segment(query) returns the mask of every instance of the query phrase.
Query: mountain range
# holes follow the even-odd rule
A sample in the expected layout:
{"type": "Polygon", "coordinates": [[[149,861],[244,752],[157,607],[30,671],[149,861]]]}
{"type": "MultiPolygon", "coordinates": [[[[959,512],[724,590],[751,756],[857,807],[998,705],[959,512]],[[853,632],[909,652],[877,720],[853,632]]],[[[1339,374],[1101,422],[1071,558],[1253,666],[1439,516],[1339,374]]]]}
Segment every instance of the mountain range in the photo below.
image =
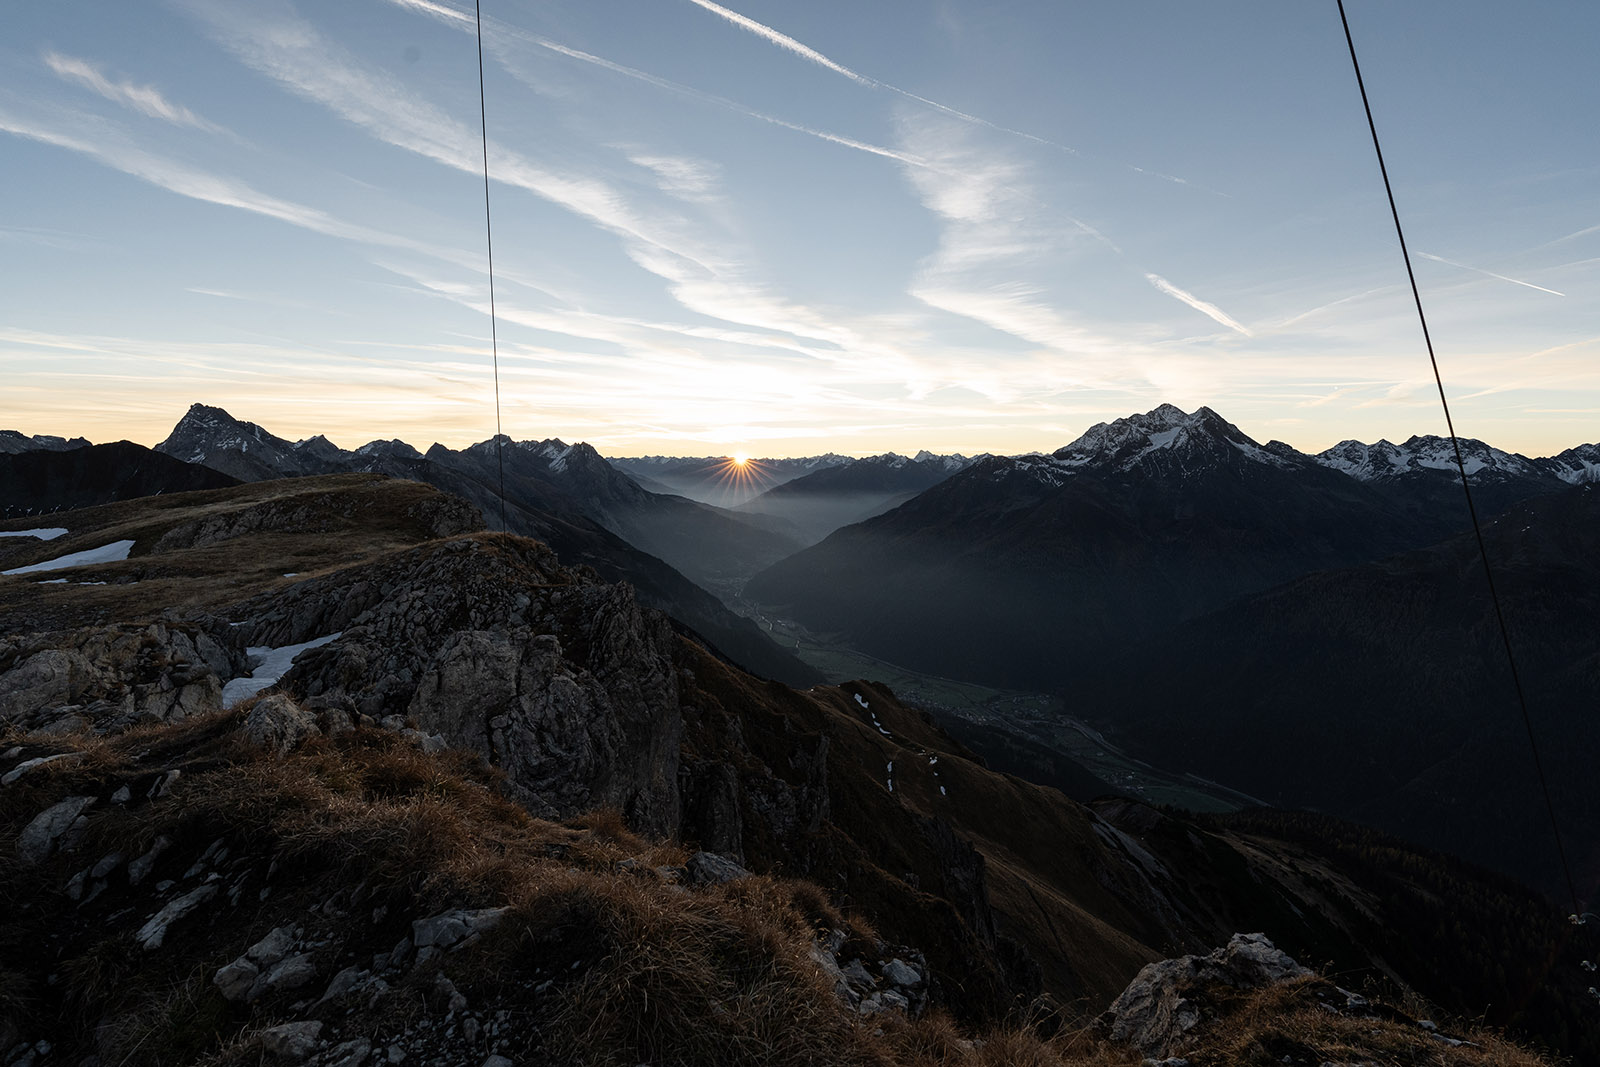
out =
{"type": "MultiPolygon", "coordinates": [[[[842,529],[750,579],[744,594],[816,631],[841,635],[865,652],[911,667],[987,684],[1058,689],[1123,641],[1142,639],[1248,594],[1313,571],[1365,562],[1432,543],[1466,528],[1465,508],[1442,465],[1449,441],[1414,437],[1403,447],[1346,442],[1314,457],[1280,442],[1258,443],[1206,407],[1190,414],[1166,404],[1148,413],[1097,425],[1056,453],[982,459],[886,513],[842,529]]],[[[1490,506],[1566,488],[1592,475],[1600,448],[1587,444],[1549,460],[1532,461],[1467,440],[1478,494],[1490,506]]]]}
{"type": "MultiPolygon", "coordinates": [[[[1015,456],[815,457],[785,466],[786,481],[730,510],[648,490],[585,444],[499,439],[456,450],[379,440],[347,452],[320,436],[292,443],[210,407],[193,406],[159,452],[246,480],[354,470],[422,481],[473,502],[499,526],[502,465],[507,528],[543,541],[608,580],[633,582],[641,599],[735,662],[766,676],[808,685],[820,674],[723,602],[740,591],[786,625],[931,675],[1054,694],[1132,753],[1270,801],[1358,818],[1554,887],[1547,851],[1530,838],[1513,804],[1522,785],[1474,787],[1494,770],[1495,754],[1512,743],[1483,600],[1449,440],[1415,436],[1401,444],[1344,442],[1317,455],[1254,440],[1207,407],[1188,413],[1170,405],[1094,427],[1056,453],[1015,456]]],[[[1530,695],[1556,737],[1589,737],[1569,713],[1596,690],[1597,633],[1588,621],[1596,586],[1592,492],[1600,451],[1593,443],[1535,460],[1467,439],[1460,442],[1481,516],[1502,515],[1486,538],[1505,582],[1518,644],[1529,646],[1530,695]]],[[[1090,796],[1101,781],[1014,722],[994,723],[994,757],[1090,796]]],[[[1552,758],[1557,805],[1581,849],[1600,842],[1600,828],[1569,746],[1552,758]]],[[[676,478],[711,461],[623,460],[676,478]]],[[[38,463],[72,464],[75,452],[31,450],[38,463]]],[[[985,730],[963,727],[962,737],[983,750],[985,730]]],[[[61,501],[96,503],[95,488],[61,501]]],[[[51,482],[59,496],[78,474],[51,482]]]]}

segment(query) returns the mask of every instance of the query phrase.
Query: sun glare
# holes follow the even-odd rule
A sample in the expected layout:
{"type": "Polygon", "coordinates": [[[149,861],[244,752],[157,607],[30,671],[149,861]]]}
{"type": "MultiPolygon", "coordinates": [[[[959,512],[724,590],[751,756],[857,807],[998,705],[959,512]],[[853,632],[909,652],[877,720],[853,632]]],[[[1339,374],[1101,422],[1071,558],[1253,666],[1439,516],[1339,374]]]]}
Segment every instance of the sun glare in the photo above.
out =
{"type": "Polygon", "coordinates": [[[775,480],[771,472],[765,469],[762,463],[742,451],[715,461],[714,477],[728,499],[724,506],[730,506],[758,494],[768,488],[775,480]]]}

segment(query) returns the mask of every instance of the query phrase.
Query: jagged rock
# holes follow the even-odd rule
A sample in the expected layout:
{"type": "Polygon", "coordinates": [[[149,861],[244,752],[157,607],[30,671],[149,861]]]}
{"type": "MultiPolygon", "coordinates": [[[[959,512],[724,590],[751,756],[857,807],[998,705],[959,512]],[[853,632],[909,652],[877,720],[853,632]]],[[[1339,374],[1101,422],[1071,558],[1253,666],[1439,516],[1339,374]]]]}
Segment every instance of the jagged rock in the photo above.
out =
{"type": "Polygon", "coordinates": [[[10,785],[31,770],[57,761],[82,758],[83,752],[65,752],[31,759],[19,764],[0,778],[0,785],[10,785]]]}
{"type": "Polygon", "coordinates": [[[199,615],[151,623],[91,627],[65,633],[25,634],[0,641],[0,720],[46,731],[75,728],[88,721],[101,733],[121,729],[141,721],[171,721],[215,710],[221,707],[221,679],[248,672],[247,657],[239,635],[218,619],[199,615]]]}
{"type": "Polygon", "coordinates": [[[368,1040],[359,1038],[344,1042],[331,1049],[321,1058],[320,1063],[328,1067],[359,1067],[366,1062],[372,1052],[372,1045],[368,1040]]]}
{"type": "Polygon", "coordinates": [[[80,827],[78,820],[87,818],[81,814],[95,802],[95,798],[86,796],[71,796],[43,811],[24,828],[16,843],[16,854],[22,866],[37,866],[56,851],[68,845],[76,827],[80,827]]]}
{"type": "Polygon", "coordinates": [[[301,708],[292,700],[281,694],[271,694],[259,700],[248,714],[242,729],[246,739],[254,745],[272,750],[281,756],[286,755],[307,738],[321,733],[314,714],[301,708]]]}
{"type": "Polygon", "coordinates": [[[128,878],[130,885],[136,886],[143,882],[153,869],[160,856],[172,846],[173,842],[165,834],[157,837],[148,851],[129,864],[128,878]]]}
{"type": "Polygon", "coordinates": [[[212,980],[225,999],[234,1002],[244,1001],[260,975],[260,969],[248,959],[242,957],[218,969],[212,980]]]}
{"type": "Polygon", "coordinates": [[[729,858],[710,852],[697,852],[687,860],[687,868],[690,882],[695,885],[703,886],[720,884],[752,876],[751,872],[729,858]]]}
{"type": "Polygon", "coordinates": [[[605,585],[561,567],[545,545],[487,536],[432,543],[379,563],[350,569],[252,602],[252,641],[285,645],[339,629],[340,642],[303,653],[277,684],[318,707],[341,707],[428,735],[438,734],[448,746],[479,753],[503,769],[516,796],[536,814],[567,817],[600,807],[616,807],[636,830],[664,836],[679,830],[678,762],[682,728],[676,677],[670,663],[674,639],[665,616],[641,607],[627,585],[605,585]]]}
{"type": "Polygon", "coordinates": [[[301,953],[283,959],[257,978],[245,997],[252,1002],[269,993],[299,989],[309,984],[316,979],[318,971],[314,958],[308,953],[301,953]]]}
{"type": "Polygon", "coordinates": [[[1115,1040],[1124,1042],[1157,1059],[1172,1056],[1180,1039],[1202,1021],[1200,1006],[1184,994],[1203,986],[1220,985],[1238,989],[1253,989],[1309,975],[1309,971],[1273,945],[1263,934],[1235,934],[1228,945],[1205,956],[1192,955],[1147,964],[1096,1023],[1115,1040]]]}
{"type": "Polygon", "coordinates": [[[500,907],[474,910],[457,909],[413,922],[413,942],[417,949],[432,948],[441,950],[454,948],[476,940],[499,923],[509,908],[500,907]]]}
{"type": "Polygon", "coordinates": [[[47,705],[71,704],[96,674],[93,664],[83,656],[57,649],[48,649],[34,654],[0,676],[0,722],[10,722],[26,718],[47,705]]]}
{"type": "Polygon", "coordinates": [[[359,985],[363,979],[369,976],[369,972],[355,965],[351,965],[338,972],[330,982],[327,988],[319,1000],[319,1003],[344,995],[359,985]]]}
{"type": "Polygon", "coordinates": [[[142,926],[135,936],[145,950],[150,951],[160,948],[171,925],[185,917],[216,896],[219,891],[214,884],[207,884],[173,900],[142,926]]]}
{"type": "Polygon", "coordinates": [[[907,988],[919,985],[923,982],[923,975],[914,967],[897,958],[891,960],[881,968],[883,977],[893,985],[907,988]]]}
{"type": "Polygon", "coordinates": [[[316,1051],[324,1025],[321,1021],[305,1021],[278,1025],[262,1031],[260,1038],[262,1048],[271,1055],[290,1063],[302,1063],[316,1051]]]}

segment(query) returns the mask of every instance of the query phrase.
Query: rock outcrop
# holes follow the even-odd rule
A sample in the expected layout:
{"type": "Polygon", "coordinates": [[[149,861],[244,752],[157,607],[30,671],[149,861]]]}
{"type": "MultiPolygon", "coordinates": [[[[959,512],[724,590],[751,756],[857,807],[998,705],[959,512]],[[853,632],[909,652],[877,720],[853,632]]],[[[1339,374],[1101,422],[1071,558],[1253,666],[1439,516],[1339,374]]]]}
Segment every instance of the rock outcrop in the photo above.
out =
{"type": "Polygon", "coordinates": [[[1205,1017],[1195,992],[1206,988],[1220,986],[1235,990],[1249,990],[1309,976],[1312,972],[1275,947],[1264,934],[1236,934],[1226,946],[1204,956],[1191,955],[1148,964],[1098,1021],[1113,1039],[1134,1046],[1151,1058],[1162,1059],[1173,1056],[1183,1038],[1205,1017]]]}
{"type": "Polygon", "coordinates": [[[174,721],[222,708],[221,682],[249,671],[247,654],[236,630],[212,616],[196,615],[166,619],[146,624],[87,628],[61,633],[33,633],[0,638],[0,724],[57,731],[88,725],[103,734],[141,722],[174,721]]]}
{"type": "Polygon", "coordinates": [[[502,769],[519,800],[538,815],[570,816],[599,807],[616,808],[637,830],[667,836],[679,828],[678,753],[682,730],[676,679],[670,662],[674,638],[664,615],[639,606],[629,586],[601,584],[591,573],[563,568],[545,546],[522,539],[488,535],[427,544],[378,563],[307,581],[250,610],[252,640],[265,645],[294,644],[325,633],[342,630],[340,639],[303,654],[278,684],[315,710],[338,709],[379,720],[398,714],[426,734],[440,734],[449,745],[475,752],[502,769]]]}

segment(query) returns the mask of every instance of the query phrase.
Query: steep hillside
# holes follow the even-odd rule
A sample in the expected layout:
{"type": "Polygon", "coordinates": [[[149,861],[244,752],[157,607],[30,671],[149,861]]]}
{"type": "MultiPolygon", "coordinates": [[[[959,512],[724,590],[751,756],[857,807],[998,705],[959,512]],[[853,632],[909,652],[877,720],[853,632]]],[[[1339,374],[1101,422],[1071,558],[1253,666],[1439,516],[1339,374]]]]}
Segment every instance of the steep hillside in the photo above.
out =
{"type": "Polygon", "coordinates": [[[86,507],[141,496],[215,488],[238,484],[236,479],[206,467],[183,462],[133,443],[126,441],[67,450],[33,450],[13,454],[0,454],[0,517],[10,517],[86,507]]]}
{"type": "MultiPolygon", "coordinates": [[[[1354,866],[1315,844],[1256,826],[1205,824],[1130,804],[1096,810],[990,770],[889,691],[864,683],[801,692],[750,677],[679,634],[632,594],[522,537],[470,532],[472,509],[417,484],[343,475],[125,503],[63,516],[60,543],[18,539],[8,563],[27,565],[108,542],[131,541],[126,558],[58,570],[65,583],[40,587],[36,571],[0,578],[0,719],[6,723],[0,878],[14,907],[4,931],[6,1011],[47,1003],[51,1041],[87,1055],[92,1040],[122,1061],[146,1041],[178,1063],[218,1048],[253,1057],[281,1026],[312,1028],[317,1063],[359,1062],[378,1047],[432,1048],[424,1031],[454,1025],[464,1042],[436,1061],[556,1049],[589,1062],[737,1062],[780,1032],[791,1062],[891,1062],[896,1019],[938,1008],[975,1027],[1038,995],[1091,1010],[1107,1005],[1144,964],[1176,951],[1207,952],[1241,929],[1261,930],[1292,953],[1430,993],[1460,994],[1461,976],[1438,970],[1377,876],[1407,870],[1399,859],[1354,866]],[[868,1005],[889,1014],[880,1036],[843,1023],[868,1005]],[[248,668],[265,692],[232,705],[248,668]]],[[[1540,923],[1508,931],[1488,920],[1513,908],[1511,890],[1462,872],[1449,906],[1486,930],[1477,949],[1509,975],[1527,958],[1554,962],[1545,985],[1506,1022],[1575,1018],[1583,999],[1574,948],[1542,940],[1561,917],[1534,905],[1540,923]]],[[[951,1063],[977,1051],[951,1038],[951,1063]]]]}
{"type": "MultiPolygon", "coordinates": [[[[1150,759],[1221,780],[1286,807],[1310,807],[1362,820],[1518,875],[1564,895],[1523,727],[1473,538],[1469,535],[1361,567],[1311,575],[1180,627],[1152,642],[1134,646],[1081,685],[1087,705],[1115,736],[1150,759]]],[[[1591,786],[1591,753],[1600,750],[1600,724],[1592,713],[1600,672],[1600,487],[1588,485],[1530,499],[1488,524],[1484,534],[1558,810],[1585,891],[1600,884],[1600,809],[1591,786]]]]}
{"type": "Polygon", "coordinates": [[[1059,688],[1121,641],[1148,635],[1242,595],[1313,570],[1375,558],[1438,537],[1435,526],[1395,512],[1384,494],[1279,444],[1260,446],[1207,408],[1188,415],[1167,404],[1150,413],[1098,426],[1053,455],[985,459],[884,515],[844,529],[753,578],[745,594],[820,631],[838,633],[871,654],[921,670],[999,685],[1059,688]]]}

